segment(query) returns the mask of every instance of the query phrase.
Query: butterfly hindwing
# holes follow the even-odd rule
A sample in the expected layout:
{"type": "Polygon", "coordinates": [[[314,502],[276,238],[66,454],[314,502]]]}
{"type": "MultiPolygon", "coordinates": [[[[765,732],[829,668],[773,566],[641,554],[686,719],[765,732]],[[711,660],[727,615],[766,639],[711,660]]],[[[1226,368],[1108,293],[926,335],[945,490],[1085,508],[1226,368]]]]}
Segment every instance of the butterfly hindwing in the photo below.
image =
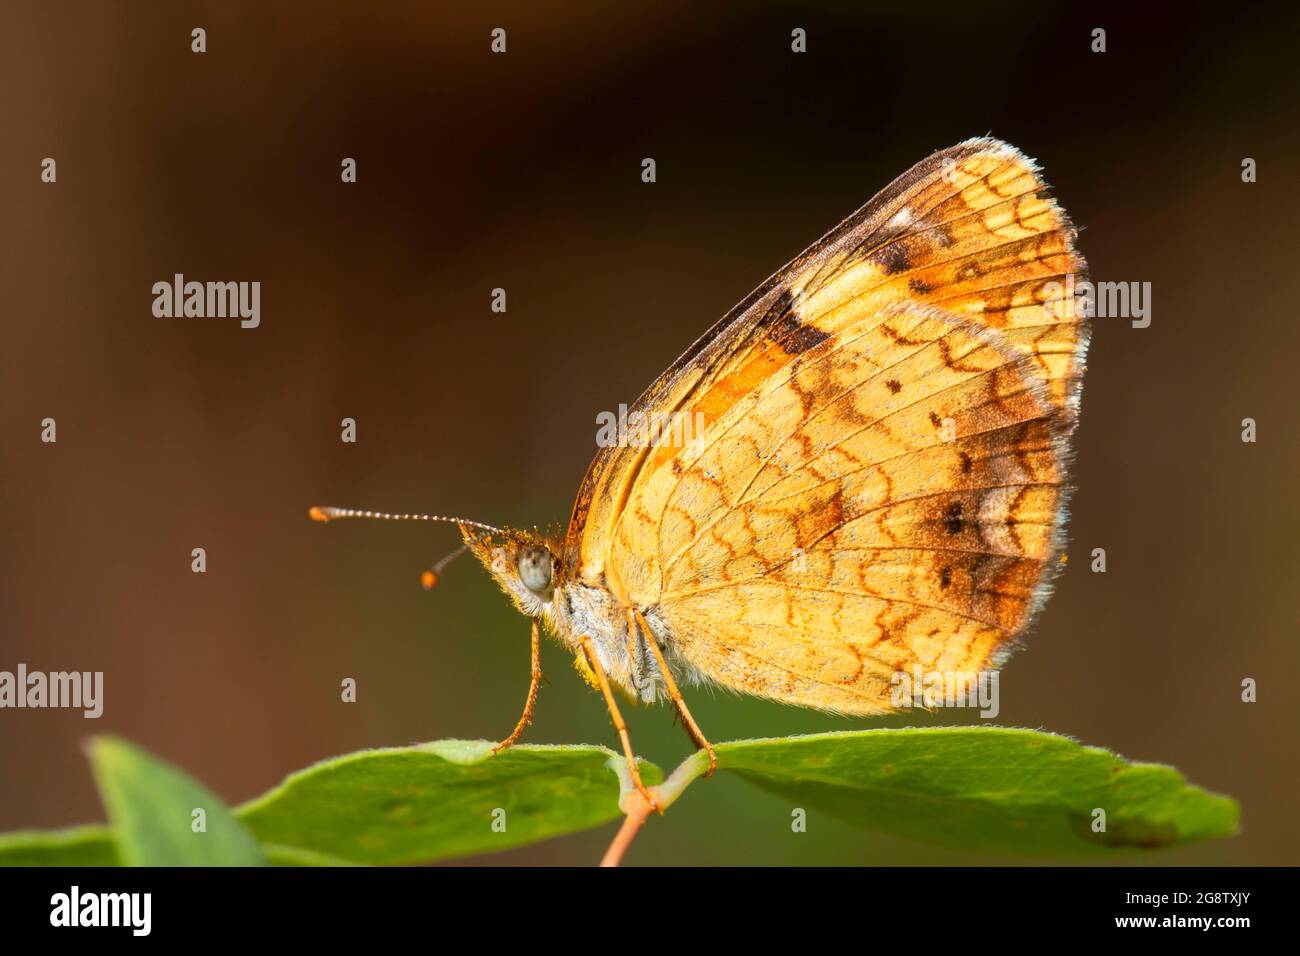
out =
{"type": "Polygon", "coordinates": [[[889,674],[918,664],[930,670],[975,671],[1010,642],[1037,599],[1044,571],[1055,556],[1062,484],[1060,418],[1026,358],[998,344],[992,335],[950,313],[906,305],[828,339],[733,410],[674,470],[655,475],[632,505],[662,515],[656,561],[644,565],[631,558],[636,538],[621,531],[611,555],[616,566],[642,570],[629,599],[652,603],[681,657],[705,676],[749,693],[848,713],[884,710],[889,674]]]}

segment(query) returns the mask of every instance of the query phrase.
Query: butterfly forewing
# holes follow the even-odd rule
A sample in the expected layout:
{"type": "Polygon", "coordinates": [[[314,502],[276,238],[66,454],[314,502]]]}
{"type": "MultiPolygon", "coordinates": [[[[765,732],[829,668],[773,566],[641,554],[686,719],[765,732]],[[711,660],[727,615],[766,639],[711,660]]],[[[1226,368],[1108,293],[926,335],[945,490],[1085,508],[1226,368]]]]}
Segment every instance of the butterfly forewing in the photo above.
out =
{"type": "Polygon", "coordinates": [[[700,416],[707,427],[686,444],[603,449],[584,480],[566,542],[570,572],[649,614],[687,675],[792,703],[853,714],[889,710],[889,675],[917,664],[933,670],[976,671],[1004,654],[1041,601],[1059,551],[1069,436],[1076,414],[1087,332],[1066,290],[1066,276],[1083,272],[1069,225],[1045,192],[1032,164],[1006,144],[974,140],[924,160],[767,282],[651,386],[635,408],[652,413],[700,416]]]}

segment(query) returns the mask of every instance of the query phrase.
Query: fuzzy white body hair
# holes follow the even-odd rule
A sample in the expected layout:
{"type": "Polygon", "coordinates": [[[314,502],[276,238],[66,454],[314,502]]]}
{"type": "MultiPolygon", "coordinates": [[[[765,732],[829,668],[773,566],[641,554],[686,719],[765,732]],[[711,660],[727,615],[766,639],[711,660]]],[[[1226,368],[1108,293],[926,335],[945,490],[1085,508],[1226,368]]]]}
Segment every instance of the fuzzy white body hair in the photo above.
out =
{"type": "MultiPolygon", "coordinates": [[[[584,635],[590,638],[600,663],[611,681],[622,686],[629,694],[647,703],[668,697],[666,686],[654,655],[639,628],[633,628],[633,638],[629,641],[627,609],[607,589],[571,580],[559,586],[545,609],[545,618],[557,637],[581,656],[579,640],[584,635]]],[[[642,612],[678,684],[694,685],[703,682],[704,676],[678,654],[673,634],[654,608],[642,612]]]]}

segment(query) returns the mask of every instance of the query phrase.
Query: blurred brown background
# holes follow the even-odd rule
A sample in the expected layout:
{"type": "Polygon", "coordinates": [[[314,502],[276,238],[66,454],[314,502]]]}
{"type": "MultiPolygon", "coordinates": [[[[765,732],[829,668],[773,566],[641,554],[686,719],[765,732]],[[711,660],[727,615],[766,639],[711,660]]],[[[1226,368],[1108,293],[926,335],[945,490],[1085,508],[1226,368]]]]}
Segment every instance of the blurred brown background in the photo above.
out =
{"type": "MultiPolygon", "coordinates": [[[[1133,860],[1163,863],[1300,863],[1300,823],[1295,812],[1297,635],[1296,224],[1300,219],[1295,15],[1224,3],[1164,15],[959,5],[924,16],[845,3],[806,7],[568,4],[562,13],[539,4],[11,3],[0,16],[0,292],[0,668],[104,670],[107,708],[99,722],[65,711],[0,711],[0,831],[102,818],[78,741],[95,732],[125,734],[196,775],[233,803],[256,795],[305,763],[354,749],[447,737],[500,737],[513,725],[527,685],[527,625],[470,561],[453,565],[437,593],[421,592],[417,573],[456,543],[450,528],[308,522],[310,503],[451,513],[520,524],[563,522],[595,444],[595,414],[628,401],[733,302],[896,175],[933,150],[990,131],[1036,156],[1076,224],[1095,279],[1154,283],[1152,327],[1098,321],[1084,394],[1068,569],[1024,651],[1004,670],[1001,723],[1060,731],[1135,758],[1176,764],[1193,781],[1242,800],[1240,838],[1133,860]],[[262,327],[243,331],[234,320],[153,318],[151,285],[178,272],[200,280],[261,280],[262,327]],[[508,54],[489,54],[489,30],[508,29],[508,54]],[[1091,548],[1107,548],[1109,573],[1088,573],[1091,548]],[[359,184],[339,182],[342,157],[358,159],[359,184]],[[1242,677],[1260,681],[1259,703],[1239,702],[1242,677]],[[340,703],[339,682],[358,678],[359,703],[340,703]],[[359,443],[339,442],[342,417],[357,418],[359,443]],[[790,53],[791,28],[807,29],[809,53],[790,53]],[[1094,26],[1108,29],[1108,53],[1088,51],[1094,26]],[[508,313],[489,312],[490,289],[507,289],[508,313]],[[1259,183],[1240,182],[1242,157],[1258,160],[1259,183]],[[190,573],[190,550],[207,548],[208,573],[190,573]],[[1258,444],[1239,441],[1244,416],[1258,419],[1258,444]],[[658,183],[640,183],[642,157],[658,160],[658,183]],[[58,419],[58,444],[39,442],[44,417],[58,419]],[[194,26],[208,30],[208,53],[189,52],[194,26]],[[45,156],[58,160],[57,185],[38,180],[45,156]]],[[[806,835],[792,835],[786,805],[725,776],[698,784],[631,851],[634,863],[970,863],[985,859],[863,833],[814,815],[806,835]]],[[[748,700],[696,694],[691,707],[714,740],[825,729],[976,720],[964,711],[855,722],[748,700]]],[[[615,742],[603,705],[551,644],[532,742],[615,742]]],[[[629,715],[638,749],[667,768],[689,751],[666,709],[629,715]]],[[[612,829],[486,859],[492,862],[593,863],[612,829]]]]}

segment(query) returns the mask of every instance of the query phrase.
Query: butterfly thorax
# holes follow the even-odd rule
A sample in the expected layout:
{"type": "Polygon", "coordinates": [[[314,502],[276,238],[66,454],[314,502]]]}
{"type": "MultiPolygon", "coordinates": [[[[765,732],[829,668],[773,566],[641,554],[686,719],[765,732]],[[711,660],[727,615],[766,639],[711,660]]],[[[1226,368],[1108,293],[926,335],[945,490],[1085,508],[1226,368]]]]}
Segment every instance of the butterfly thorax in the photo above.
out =
{"type": "MultiPolygon", "coordinates": [[[[664,688],[658,665],[637,628],[629,628],[627,604],[619,599],[610,589],[597,583],[589,583],[575,577],[561,584],[556,590],[550,616],[552,627],[561,641],[576,649],[581,636],[589,637],[603,667],[610,679],[633,696],[648,702],[663,696],[664,688]]],[[[674,636],[659,616],[655,608],[639,608],[679,680],[694,684],[694,675],[682,663],[676,654],[674,636]]]]}

